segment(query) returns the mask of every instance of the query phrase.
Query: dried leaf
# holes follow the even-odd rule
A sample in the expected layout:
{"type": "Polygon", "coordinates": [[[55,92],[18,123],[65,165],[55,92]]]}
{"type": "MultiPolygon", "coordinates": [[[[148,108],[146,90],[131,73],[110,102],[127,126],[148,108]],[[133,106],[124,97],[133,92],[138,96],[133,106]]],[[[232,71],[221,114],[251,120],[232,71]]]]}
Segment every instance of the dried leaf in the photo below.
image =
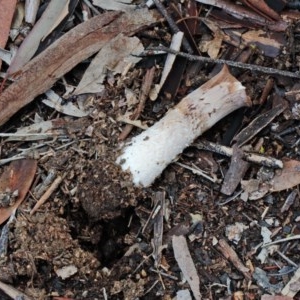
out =
{"type": "Polygon", "coordinates": [[[258,49],[260,49],[264,54],[265,55],[269,57],[275,57],[279,55],[281,49],[284,45],[285,41],[285,35],[282,33],[271,33],[267,36],[266,37],[266,32],[262,30],[251,30],[253,31],[248,31],[241,36],[243,41],[247,44],[250,45],[256,45],[258,49]]]}
{"type": "Polygon", "coordinates": [[[298,268],[293,276],[290,280],[282,290],[282,292],[281,290],[282,295],[286,296],[291,297],[293,298],[300,290],[300,268],[298,268]]]}
{"type": "Polygon", "coordinates": [[[32,298],[27,296],[27,295],[18,290],[12,286],[3,282],[0,281],[0,289],[5,292],[5,294],[11,297],[11,299],[17,299],[32,300],[32,298]]]}
{"type": "Polygon", "coordinates": [[[36,17],[40,3],[40,0],[26,0],[25,5],[25,21],[33,25],[35,23],[36,17]]]}
{"type": "Polygon", "coordinates": [[[251,200],[256,200],[260,199],[269,192],[269,184],[265,183],[261,183],[260,180],[256,179],[252,179],[248,180],[242,180],[241,183],[244,192],[241,196],[241,197],[244,201],[251,200]]]}
{"type": "Polygon", "coordinates": [[[108,0],[110,1],[104,0],[93,0],[93,3],[94,5],[106,10],[123,11],[125,12],[131,10],[136,9],[136,5],[132,5],[132,0],[108,0]]]}
{"type": "Polygon", "coordinates": [[[62,76],[69,71],[80,62],[98,51],[109,41],[120,33],[130,35],[155,22],[159,19],[156,12],[145,9],[140,9],[133,12],[124,13],[116,12],[108,12],[97,16],[77,26],[68,32],[61,38],[55,42],[39,55],[27,64],[23,68],[18,79],[7,88],[0,96],[0,125],[4,124],[8,119],[22,107],[32,101],[38,95],[46,91],[62,76]]]}
{"type": "Polygon", "coordinates": [[[235,241],[233,242],[238,243],[241,238],[243,231],[249,228],[249,226],[247,226],[240,222],[237,222],[234,224],[226,226],[226,235],[230,241],[235,241]]]}
{"type": "MultiPolygon", "coordinates": [[[[37,122],[31,125],[23,127],[19,129],[14,133],[0,133],[0,137],[8,137],[7,141],[33,141],[45,139],[62,136],[68,136],[73,133],[83,130],[87,125],[86,120],[82,118],[77,120],[72,120],[65,118],[52,119],[54,120],[37,122]]],[[[1,165],[1,159],[0,162],[1,165]]]]}
{"type": "Polygon", "coordinates": [[[214,34],[214,38],[212,40],[208,41],[204,41],[199,45],[201,49],[205,49],[205,50],[211,58],[217,58],[221,48],[224,37],[225,36],[223,32],[217,24],[217,22],[209,20],[210,19],[204,19],[203,22],[213,33],[214,34]]]}
{"type": "Polygon", "coordinates": [[[283,161],[283,169],[281,170],[277,170],[275,175],[272,181],[272,185],[270,189],[272,192],[276,192],[288,189],[300,184],[300,161],[294,160],[285,160],[287,161],[283,161]]]}
{"type": "Polygon", "coordinates": [[[189,290],[185,289],[186,290],[180,290],[176,292],[176,300],[192,300],[192,297],[189,290]]]}
{"type": "Polygon", "coordinates": [[[68,13],[68,6],[70,0],[51,0],[45,11],[41,17],[30,32],[28,36],[24,40],[20,47],[9,68],[7,72],[8,74],[12,74],[20,70],[33,56],[37,50],[39,45],[41,41],[47,37],[51,32],[62,20],[68,13]]]}
{"type": "Polygon", "coordinates": [[[127,37],[122,34],[120,34],[113,39],[102,48],[97,55],[93,60],[89,66],[80,82],[77,87],[74,93],[76,95],[87,93],[97,93],[101,92],[104,88],[103,82],[107,74],[107,70],[111,71],[115,74],[122,73],[123,76],[127,73],[128,69],[142,59],[137,57],[144,49],[143,45],[137,37],[127,37]]]}
{"type": "Polygon", "coordinates": [[[282,113],[286,108],[286,103],[282,100],[280,104],[277,105],[273,108],[263,113],[262,113],[257,117],[245,128],[236,135],[234,139],[235,140],[237,145],[241,146],[248,142],[250,140],[259,132],[269,124],[274,118],[282,113]]]}
{"type": "Polygon", "coordinates": [[[190,254],[186,240],[184,236],[175,236],[175,234],[172,238],[172,244],[175,258],[184,276],[188,282],[194,295],[195,299],[201,299],[200,288],[199,290],[200,284],[200,282],[198,274],[193,261],[190,254]]]}
{"type": "Polygon", "coordinates": [[[285,296],[274,295],[264,294],[266,295],[262,295],[261,300],[293,300],[293,298],[285,296]]]}
{"type": "MultiPolygon", "coordinates": [[[[172,54],[169,53],[165,62],[163,71],[161,77],[160,83],[155,85],[155,87],[150,91],[150,95],[149,96],[151,100],[156,100],[160,91],[166,80],[171,71],[175,61],[176,57],[176,55],[172,54]]],[[[170,47],[170,49],[177,51],[179,51],[180,50],[183,38],[183,32],[177,32],[177,33],[173,35],[170,47]]]]}
{"type": "MultiPolygon", "coordinates": [[[[0,18],[1,22],[0,31],[0,48],[4,48],[7,42],[10,28],[14,13],[17,1],[18,0],[0,0],[0,18]]],[[[1,68],[1,60],[0,62],[0,70],[1,68]]]]}
{"type": "Polygon", "coordinates": [[[68,265],[56,270],[55,272],[58,277],[61,277],[62,280],[64,280],[70,277],[78,272],[78,268],[74,265],[68,265]]]}
{"type": "MultiPolygon", "coordinates": [[[[261,15],[267,18],[272,21],[272,19],[277,21],[280,20],[280,17],[277,12],[270,8],[265,2],[266,1],[258,0],[242,0],[243,3],[247,5],[255,11],[261,15]]],[[[272,1],[275,2],[277,1],[272,1]]]]}
{"type": "Polygon", "coordinates": [[[256,267],[253,274],[253,278],[256,280],[257,284],[268,292],[273,294],[274,293],[278,293],[280,292],[282,288],[282,282],[275,284],[270,283],[270,279],[268,277],[267,273],[263,270],[257,267],[256,267]]]}
{"type": "Polygon", "coordinates": [[[5,169],[0,178],[0,192],[4,193],[8,190],[12,192],[17,191],[17,197],[14,204],[10,206],[0,208],[0,224],[1,224],[8,219],[13,211],[21,204],[25,197],[29,189],[34,178],[37,166],[37,161],[32,159],[24,159],[20,160],[14,161],[9,165],[9,167],[5,169]]]}
{"type": "Polygon", "coordinates": [[[55,109],[57,111],[70,116],[79,117],[89,116],[89,111],[86,111],[76,106],[71,102],[70,101],[66,103],[62,104],[64,100],[52,90],[50,90],[45,93],[47,97],[47,99],[42,100],[43,103],[48,106],[55,109]]]}

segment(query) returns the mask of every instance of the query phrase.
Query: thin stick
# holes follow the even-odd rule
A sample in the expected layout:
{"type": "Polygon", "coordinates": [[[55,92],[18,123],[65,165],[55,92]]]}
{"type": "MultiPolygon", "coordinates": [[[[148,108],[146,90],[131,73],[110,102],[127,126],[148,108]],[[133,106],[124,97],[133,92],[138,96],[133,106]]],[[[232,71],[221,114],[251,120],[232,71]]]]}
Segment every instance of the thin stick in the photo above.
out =
{"type": "MultiPolygon", "coordinates": [[[[176,33],[180,31],[180,30],[175,22],[168,13],[164,6],[163,5],[159,0],[153,0],[153,1],[157,8],[164,17],[168,23],[173,33],[176,33]]],[[[183,46],[186,51],[191,54],[194,52],[188,41],[184,36],[183,39],[183,46]]]]}
{"type": "Polygon", "coordinates": [[[20,291],[19,291],[10,285],[4,283],[0,281],[0,290],[2,290],[5,294],[9,296],[13,299],[18,299],[16,298],[27,300],[31,300],[33,299],[29,297],[20,291]]]}
{"type": "Polygon", "coordinates": [[[213,59],[208,57],[204,57],[176,51],[164,46],[161,46],[157,47],[148,47],[146,51],[143,53],[146,55],[151,55],[151,51],[165,51],[165,52],[184,57],[191,61],[199,61],[211,63],[222,64],[227,64],[228,66],[260,72],[266,74],[270,74],[277,75],[294,78],[300,78],[300,76],[299,72],[293,72],[275,69],[275,68],[264,67],[256,65],[238,62],[222,59],[213,59]]]}
{"type": "Polygon", "coordinates": [[[53,182],[49,188],[38,201],[33,208],[30,213],[30,215],[33,215],[39,208],[40,207],[47,201],[52,194],[58,187],[62,181],[64,177],[65,176],[58,176],[53,182]]]}
{"type": "Polygon", "coordinates": [[[285,238],[273,241],[274,242],[267,243],[261,246],[264,247],[262,248],[266,247],[280,243],[289,241],[293,240],[300,239],[300,235],[295,235],[293,236],[292,236],[285,238]]]}
{"type": "MultiPolygon", "coordinates": [[[[147,71],[144,78],[139,97],[139,103],[137,107],[130,118],[132,119],[130,120],[137,120],[140,116],[144,109],[146,101],[148,97],[154,77],[155,73],[155,67],[150,68],[152,69],[147,70],[147,71]]],[[[121,133],[119,137],[119,140],[125,140],[133,128],[133,124],[127,124],[121,133]]]]}
{"type": "Polygon", "coordinates": [[[224,256],[227,259],[231,262],[232,262],[236,269],[237,269],[244,275],[246,279],[250,280],[251,278],[250,270],[246,267],[240,259],[237,254],[233,249],[224,239],[220,239],[218,245],[216,245],[216,247],[224,256]]]}
{"type": "MultiPolygon", "coordinates": [[[[243,158],[247,161],[262,165],[267,167],[276,168],[283,168],[283,164],[282,161],[271,157],[266,157],[258,154],[246,152],[244,152],[244,154],[243,158]]],[[[212,151],[216,153],[230,157],[231,157],[233,153],[233,149],[232,148],[206,141],[201,141],[192,145],[196,147],[201,150],[205,150],[212,151]]]]}

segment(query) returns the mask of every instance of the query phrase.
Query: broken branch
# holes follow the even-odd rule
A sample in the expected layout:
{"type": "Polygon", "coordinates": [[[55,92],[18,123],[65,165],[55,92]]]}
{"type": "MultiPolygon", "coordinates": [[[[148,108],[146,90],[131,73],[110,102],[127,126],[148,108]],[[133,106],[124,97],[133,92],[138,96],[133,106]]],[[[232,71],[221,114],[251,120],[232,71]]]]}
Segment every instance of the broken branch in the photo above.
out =
{"type": "MultiPolygon", "coordinates": [[[[283,165],[282,161],[271,157],[268,157],[253,153],[245,152],[244,153],[242,158],[249,162],[251,162],[268,167],[273,168],[278,168],[282,169],[283,165]]],[[[233,150],[232,148],[221,145],[216,144],[212,142],[202,140],[202,141],[195,143],[194,146],[201,150],[205,150],[212,151],[216,153],[230,157],[233,155],[233,150]]]]}

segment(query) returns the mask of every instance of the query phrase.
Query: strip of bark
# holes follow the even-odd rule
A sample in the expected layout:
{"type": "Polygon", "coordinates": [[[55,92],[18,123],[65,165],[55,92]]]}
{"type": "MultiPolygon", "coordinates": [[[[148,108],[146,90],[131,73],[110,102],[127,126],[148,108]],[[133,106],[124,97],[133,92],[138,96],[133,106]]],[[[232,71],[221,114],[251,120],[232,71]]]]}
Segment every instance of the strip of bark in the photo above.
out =
{"type": "Polygon", "coordinates": [[[137,32],[143,28],[157,22],[158,18],[154,12],[142,9],[127,13],[113,12],[108,12],[93,18],[75,27],[27,64],[24,67],[18,75],[18,79],[7,88],[0,96],[0,125],[2,125],[14,114],[21,108],[32,101],[35,97],[48,90],[61,77],[82,61],[86,59],[101,49],[110,40],[120,33],[131,35],[137,32]]]}

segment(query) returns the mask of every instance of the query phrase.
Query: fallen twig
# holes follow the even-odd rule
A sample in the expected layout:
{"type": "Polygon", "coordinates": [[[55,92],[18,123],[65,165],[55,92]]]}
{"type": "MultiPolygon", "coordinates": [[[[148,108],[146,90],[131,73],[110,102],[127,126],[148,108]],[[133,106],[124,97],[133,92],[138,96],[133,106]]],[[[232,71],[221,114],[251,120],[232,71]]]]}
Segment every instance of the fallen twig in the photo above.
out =
{"type": "Polygon", "coordinates": [[[30,215],[33,215],[39,208],[43,204],[47,201],[52,194],[58,187],[62,181],[64,177],[65,176],[58,176],[52,183],[45,193],[42,196],[38,201],[30,212],[30,215]]]}
{"type": "Polygon", "coordinates": [[[191,61],[199,61],[211,63],[222,64],[226,64],[233,67],[250,70],[252,71],[259,72],[267,74],[277,75],[294,78],[300,78],[300,76],[299,72],[293,72],[275,69],[275,68],[264,67],[256,65],[238,62],[222,59],[212,59],[212,58],[193,55],[187,53],[175,51],[167,47],[163,46],[158,46],[160,47],[148,47],[146,51],[142,54],[145,55],[151,55],[153,50],[154,51],[166,51],[164,52],[184,57],[191,61]]]}
{"type": "Polygon", "coordinates": [[[262,245],[262,247],[266,247],[280,243],[286,242],[294,240],[300,239],[300,235],[293,235],[295,236],[291,236],[286,238],[281,239],[268,243],[262,245]]]}
{"type": "MultiPolygon", "coordinates": [[[[268,167],[273,168],[283,168],[283,164],[282,161],[271,157],[266,157],[258,154],[246,152],[244,152],[244,154],[243,158],[247,161],[251,162],[268,167]]],[[[216,144],[212,142],[202,140],[194,144],[193,145],[199,149],[201,150],[205,150],[212,151],[216,153],[230,157],[233,155],[233,150],[232,148],[221,145],[216,144]]]]}
{"type": "Polygon", "coordinates": [[[4,283],[0,281],[0,288],[5,294],[9,296],[13,299],[18,299],[31,300],[33,299],[29,297],[23,293],[19,291],[10,285],[4,283]]]}
{"type": "Polygon", "coordinates": [[[244,265],[236,253],[224,239],[220,239],[222,240],[219,240],[218,245],[216,246],[219,251],[223,254],[225,258],[232,262],[235,267],[244,275],[246,279],[250,280],[251,278],[250,270],[244,265]]]}
{"type": "MultiPolygon", "coordinates": [[[[130,118],[132,120],[137,120],[140,116],[143,110],[151,88],[151,86],[153,82],[155,71],[154,73],[155,69],[153,66],[151,69],[147,70],[147,71],[144,78],[141,90],[139,97],[139,103],[137,107],[130,118]]],[[[133,128],[133,124],[127,124],[123,130],[119,137],[119,140],[124,140],[129,134],[133,128]]]]}

